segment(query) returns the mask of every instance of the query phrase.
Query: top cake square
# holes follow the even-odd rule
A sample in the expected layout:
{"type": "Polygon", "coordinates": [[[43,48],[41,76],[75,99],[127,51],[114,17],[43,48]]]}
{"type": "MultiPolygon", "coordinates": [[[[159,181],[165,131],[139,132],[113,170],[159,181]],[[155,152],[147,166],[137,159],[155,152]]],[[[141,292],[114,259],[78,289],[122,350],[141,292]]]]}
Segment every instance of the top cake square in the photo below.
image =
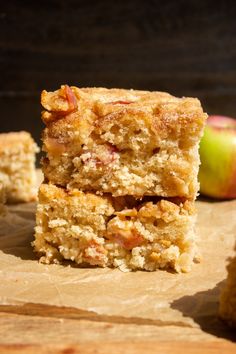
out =
{"type": "Polygon", "coordinates": [[[78,188],[84,191],[94,191],[98,193],[110,193],[114,196],[131,195],[137,197],[150,196],[195,198],[199,187],[197,179],[199,160],[198,148],[207,115],[203,111],[199,100],[194,98],[177,98],[167,93],[117,89],[93,88],[80,88],[63,85],[60,89],[54,92],[42,91],[41,102],[44,108],[42,118],[46,126],[43,135],[43,149],[46,153],[43,163],[43,169],[46,179],[52,183],[69,188],[78,188]]]}

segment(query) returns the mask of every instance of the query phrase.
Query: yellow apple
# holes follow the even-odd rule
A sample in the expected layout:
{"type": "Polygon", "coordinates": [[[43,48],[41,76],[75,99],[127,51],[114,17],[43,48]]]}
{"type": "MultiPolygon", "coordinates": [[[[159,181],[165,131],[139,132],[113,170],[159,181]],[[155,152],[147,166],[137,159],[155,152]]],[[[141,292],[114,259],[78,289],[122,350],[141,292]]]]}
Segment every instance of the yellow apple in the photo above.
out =
{"type": "Polygon", "coordinates": [[[236,198],[236,120],[232,118],[221,116],[209,116],[206,127],[205,128],[204,135],[200,143],[200,154],[201,164],[199,173],[200,191],[204,195],[216,198],[225,199],[231,199],[236,198]]]}

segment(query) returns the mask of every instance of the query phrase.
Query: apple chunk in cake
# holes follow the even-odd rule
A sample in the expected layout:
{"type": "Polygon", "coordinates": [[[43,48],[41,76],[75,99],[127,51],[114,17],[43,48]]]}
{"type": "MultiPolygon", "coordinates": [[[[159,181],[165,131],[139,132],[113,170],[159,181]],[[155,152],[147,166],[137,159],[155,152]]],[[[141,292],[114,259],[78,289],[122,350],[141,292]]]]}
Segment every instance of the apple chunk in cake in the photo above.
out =
{"type": "Polygon", "coordinates": [[[36,199],[36,190],[35,186],[36,182],[35,161],[35,155],[38,150],[37,146],[28,132],[20,131],[22,132],[13,132],[0,134],[0,183],[3,185],[7,201],[14,202],[18,202],[23,201],[27,202],[36,199]]]}
{"type": "Polygon", "coordinates": [[[141,200],[136,200],[132,197],[119,197],[115,198],[107,195],[99,196],[92,193],[80,191],[76,189],[67,190],[51,184],[42,184],[39,191],[39,201],[37,210],[34,248],[44,263],[59,262],[64,259],[74,261],[79,264],[84,264],[114,267],[118,267],[122,270],[129,270],[142,269],[152,271],[158,269],[174,269],[178,272],[183,271],[190,271],[196,252],[194,227],[195,211],[192,202],[187,201],[183,202],[175,200],[152,200],[149,196],[141,200]]]}
{"type": "Polygon", "coordinates": [[[193,98],[177,98],[165,93],[116,89],[94,88],[81,89],[65,85],[55,92],[42,91],[41,101],[45,110],[42,114],[42,118],[46,125],[43,136],[43,149],[46,153],[43,163],[43,170],[47,179],[52,183],[69,188],[77,188],[87,191],[97,191],[103,193],[110,193],[114,196],[132,195],[138,197],[149,195],[168,197],[178,196],[195,199],[198,189],[197,177],[199,164],[198,145],[201,138],[206,117],[198,100],[193,98]]]}
{"type": "MultiPolygon", "coordinates": [[[[226,281],[226,285],[222,292],[220,300],[220,316],[226,321],[227,321],[230,326],[232,326],[236,327],[236,255],[231,259],[229,264],[227,268],[228,270],[228,276],[226,281]]],[[[236,251],[236,246],[235,249],[236,251]]]]}

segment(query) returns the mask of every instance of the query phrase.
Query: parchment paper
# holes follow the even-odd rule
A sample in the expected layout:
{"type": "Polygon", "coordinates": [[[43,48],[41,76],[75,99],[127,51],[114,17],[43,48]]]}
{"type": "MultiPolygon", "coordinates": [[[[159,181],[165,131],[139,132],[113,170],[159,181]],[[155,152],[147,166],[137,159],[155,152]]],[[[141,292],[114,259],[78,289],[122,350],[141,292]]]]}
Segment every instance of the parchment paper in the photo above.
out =
{"type": "Polygon", "coordinates": [[[232,255],[236,234],[236,201],[214,203],[204,202],[197,202],[198,213],[197,231],[202,259],[201,264],[195,264],[192,271],[186,274],[178,274],[165,271],[147,272],[140,271],[124,273],[116,269],[82,268],[70,265],[45,265],[39,264],[32,250],[30,243],[33,239],[33,232],[36,203],[23,204],[9,207],[8,215],[0,218],[0,309],[6,305],[23,306],[27,304],[37,304],[62,307],[69,307],[71,312],[79,310],[88,315],[121,318],[125,321],[131,319],[145,323],[163,326],[179,326],[183,337],[182,328],[188,328],[186,336],[190,338],[189,331],[197,327],[203,331],[219,335],[223,325],[217,322],[217,313],[219,292],[226,277],[225,267],[227,258],[232,255]],[[209,328],[215,325],[214,332],[209,328]]]}

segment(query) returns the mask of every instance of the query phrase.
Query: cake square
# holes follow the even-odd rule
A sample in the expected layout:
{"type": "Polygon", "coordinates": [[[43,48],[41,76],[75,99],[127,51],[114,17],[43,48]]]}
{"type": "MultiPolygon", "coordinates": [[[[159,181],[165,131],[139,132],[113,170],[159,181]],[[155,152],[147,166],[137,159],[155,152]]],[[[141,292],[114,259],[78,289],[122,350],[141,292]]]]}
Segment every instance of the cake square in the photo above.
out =
{"type": "MultiPolygon", "coordinates": [[[[223,290],[221,294],[220,301],[220,310],[219,310],[221,318],[225,320],[230,326],[236,327],[236,254],[235,256],[231,258],[229,263],[227,267],[228,272],[228,276],[226,282],[225,288],[223,290]]],[[[235,245],[235,249],[236,251],[236,247],[235,245]]]]}
{"type": "Polygon", "coordinates": [[[41,262],[48,263],[56,263],[66,260],[74,261],[78,264],[93,265],[104,267],[117,267],[124,271],[141,269],[151,271],[158,269],[173,269],[178,272],[186,272],[190,270],[196,255],[195,235],[194,231],[195,213],[193,202],[179,200],[175,198],[150,200],[150,197],[146,197],[141,200],[137,200],[131,196],[114,198],[108,195],[99,196],[94,193],[80,191],[76,189],[69,190],[50,184],[42,184],[39,190],[39,200],[37,208],[34,248],[41,258],[41,262]]]}
{"type": "Polygon", "coordinates": [[[53,183],[69,189],[77,188],[86,191],[92,191],[98,193],[110,193],[113,197],[131,195],[137,197],[150,196],[195,198],[199,187],[197,179],[199,160],[198,147],[207,115],[203,112],[200,102],[193,98],[177,98],[167,93],[129,90],[97,88],[80,88],[63,85],[60,89],[54,92],[42,91],[41,102],[45,110],[42,114],[42,118],[46,125],[43,135],[43,149],[46,153],[43,163],[43,171],[47,180],[53,183]]]}
{"type": "Polygon", "coordinates": [[[37,146],[29,133],[24,131],[19,132],[1,133],[0,135],[0,182],[3,186],[5,191],[5,195],[8,202],[28,202],[36,199],[37,192],[36,187],[35,155],[38,150],[37,146]]]}

